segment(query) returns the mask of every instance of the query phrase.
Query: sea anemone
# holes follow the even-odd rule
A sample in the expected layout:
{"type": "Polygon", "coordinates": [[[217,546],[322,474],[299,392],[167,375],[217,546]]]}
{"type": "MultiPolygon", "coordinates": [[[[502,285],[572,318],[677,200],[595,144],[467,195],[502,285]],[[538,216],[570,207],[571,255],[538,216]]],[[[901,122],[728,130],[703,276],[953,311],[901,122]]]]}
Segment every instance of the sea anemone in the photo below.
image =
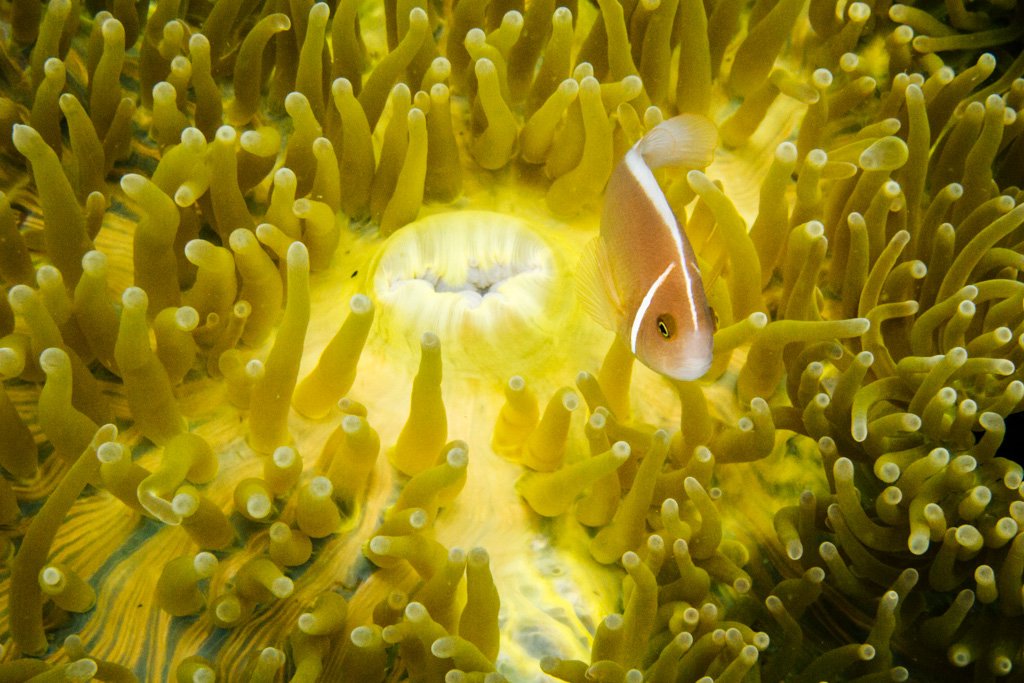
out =
{"type": "Polygon", "coordinates": [[[1024,250],[1024,56],[1024,15],[1008,0],[909,5],[821,0],[641,0],[409,3],[12,0],[0,10],[0,279],[0,423],[3,680],[526,681],[988,680],[1024,669],[1024,470],[1000,450],[1024,397],[1024,250]],[[712,368],[700,381],[672,382],[636,363],[625,343],[589,320],[573,296],[576,261],[598,228],[604,184],[627,148],[675,113],[702,114],[717,123],[722,145],[706,170],[659,171],[658,180],[696,252],[717,323],[712,368]]]}

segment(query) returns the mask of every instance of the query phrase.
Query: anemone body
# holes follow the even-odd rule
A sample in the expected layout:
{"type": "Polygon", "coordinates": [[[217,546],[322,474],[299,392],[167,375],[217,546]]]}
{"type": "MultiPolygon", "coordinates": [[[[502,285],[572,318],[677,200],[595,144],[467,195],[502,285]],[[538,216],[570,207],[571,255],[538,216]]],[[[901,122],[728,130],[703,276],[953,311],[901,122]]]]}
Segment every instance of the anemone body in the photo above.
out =
{"type": "Polygon", "coordinates": [[[1023,398],[1024,74],[1017,3],[951,0],[941,7],[833,2],[648,1],[392,3],[147,3],[14,0],[0,11],[0,456],[0,546],[12,570],[0,577],[0,631],[11,634],[0,657],[0,679],[207,680],[537,680],[585,681],[973,680],[1020,675],[1024,615],[1024,469],[1005,454],[1023,398]],[[717,323],[711,369],[698,381],[672,382],[633,362],[627,346],[589,320],[573,296],[577,260],[598,229],[605,181],[624,153],[665,118],[700,113],[719,126],[721,146],[704,172],[658,171],[657,183],[693,246],[717,323]]]}

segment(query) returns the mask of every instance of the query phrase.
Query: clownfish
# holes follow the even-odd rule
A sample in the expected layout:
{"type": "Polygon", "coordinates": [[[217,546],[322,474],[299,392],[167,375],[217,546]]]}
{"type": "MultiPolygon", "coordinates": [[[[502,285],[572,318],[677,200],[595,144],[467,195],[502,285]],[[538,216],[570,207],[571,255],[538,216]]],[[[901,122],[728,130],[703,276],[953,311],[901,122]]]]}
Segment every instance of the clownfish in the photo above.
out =
{"type": "Polygon", "coordinates": [[[585,247],[577,272],[577,291],[581,304],[599,324],[617,333],[628,344],[634,356],[650,369],[676,380],[694,380],[705,374],[711,365],[714,320],[708,304],[695,254],[652,171],[668,166],[702,169],[711,163],[718,138],[716,126],[704,116],[685,113],[662,122],[631,147],[613,171],[606,188],[599,235],[585,247]]]}

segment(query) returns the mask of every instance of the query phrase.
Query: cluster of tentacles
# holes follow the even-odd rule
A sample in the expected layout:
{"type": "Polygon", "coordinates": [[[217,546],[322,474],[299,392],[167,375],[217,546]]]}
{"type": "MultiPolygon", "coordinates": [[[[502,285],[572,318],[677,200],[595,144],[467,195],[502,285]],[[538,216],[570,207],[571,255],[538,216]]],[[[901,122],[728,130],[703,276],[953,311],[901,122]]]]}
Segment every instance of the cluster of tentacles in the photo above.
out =
{"type": "Polygon", "coordinates": [[[0,275],[7,295],[0,298],[0,544],[8,561],[2,577],[3,680],[279,680],[501,681],[545,673],[565,681],[889,681],[957,675],[976,681],[1018,673],[1024,665],[1024,469],[999,454],[1008,418],[1024,401],[1024,216],[1023,15],[1011,1],[909,5],[821,0],[600,0],[598,8],[553,0],[460,0],[456,4],[324,2],[12,0],[0,16],[0,275]],[[719,125],[723,148],[708,170],[658,177],[698,255],[718,321],[713,368],[703,380],[671,386],[637,368],[622,341],[601,338],[566,301],[574,256],[596,229],[602,190],[617,159],[650,128],[679,111],[706,114],[719,125]],[[492,560],[527,551],[477,544],[464,519],[494,494],[467,475],[470,462],[502,474],[530,511],[526,524],[595,575],[613,566],[617,611],[593,620],[581,586],[550,578],[549,626],[520,626],[492,560]],[[408,415],[390,410],[394,355],[415,371],[408,415]],[[363,271],[342,323],[321,320],[334,285],[363,271]],[[448,432],[458,409],[481,404],[487,437],[448,432]],[[467,379],[475,363],[505,374],[467,379]],[[502,184],[517,198],[487,205],[502,184]]]}

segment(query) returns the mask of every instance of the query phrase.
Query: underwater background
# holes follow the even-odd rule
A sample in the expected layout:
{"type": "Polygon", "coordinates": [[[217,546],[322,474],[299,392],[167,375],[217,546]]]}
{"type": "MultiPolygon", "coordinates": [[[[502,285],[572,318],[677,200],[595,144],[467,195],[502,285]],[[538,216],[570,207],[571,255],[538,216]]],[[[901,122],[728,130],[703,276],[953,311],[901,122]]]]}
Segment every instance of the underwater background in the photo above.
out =
{"type": "Polygon", "coordinates": [[[1024,15],[1013,0],[899,3],[834,0],[460,0],[456,2],[259,0],[10,0],[0,3],[0,416],[0,680],[355,681],[849,681],[1020,680],[1024,666],[1024,475],[1008,429],[1024,398],[1024,116],[1024,15]],[[719,126],[720,147],[706,170],[659,171],[658,180],[695,250],[717,321],[712,369],[698,382],[670,382],[635,362],[626,345],[585,316],[574,296],[576,261],[599,227],[603,186],[627,148],[675,113],[705,114],[719,126]]]}

